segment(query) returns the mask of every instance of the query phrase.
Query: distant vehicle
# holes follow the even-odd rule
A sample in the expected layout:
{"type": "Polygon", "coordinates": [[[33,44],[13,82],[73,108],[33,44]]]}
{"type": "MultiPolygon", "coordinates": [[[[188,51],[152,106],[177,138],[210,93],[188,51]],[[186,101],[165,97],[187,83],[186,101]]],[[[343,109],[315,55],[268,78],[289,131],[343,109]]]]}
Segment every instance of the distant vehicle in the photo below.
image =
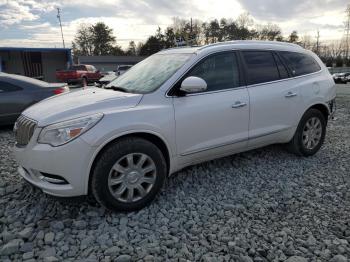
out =
{"type": "Polygon", "coordinates": [[[131,65],[121,65],[117,67],[117,70],[108,72],[105,73],[103,77],[98,80],[95,84],[97,87],[101,87],[103,88],[118,77],[119,76],[123,74],[133,66],[131,65]]]}
{"type": "Polygon", "coordinates": [[[87,87],[88,83],[93,83],[98,80],[103,76],[101,72],[91,65],[73,65],[67,70],[62,70],[56,71],[56,77],[59,81],[68,83],[69,84],[80,84],[87,87]]]}
{"type": "Polygon", "coordinates": [[[118,65],[116,72],[118,76],[122,75],[123,74],[130,69],[133,65],[120,65],[119,67],[118,65]]]}
{"type": "Polygon", "coordinates": [[[103,88],[112,81],[118,77],[117,72],[109,71],[111,72],[108,72],[101,78],[97,81],[96,81],[95,85],[98,87],[102,87],[103,88]]]}
{"type": "Polygon", "coordinates": [[[21,113],[23,111],[28,107],[46,98],[51,96],[69,91],[69,89],[67,85],[63,83],[49,83],[27,77],[12,74],[0,73],[0,125],[13,124],[21,113]]]}
{"type": "Polygon", "coordinates": [[[341,83],[345,84],[350,81],[350,73],[348,72],[344,73],[336,73],[332,75],[335,82],[336,83],[341,83]]]}

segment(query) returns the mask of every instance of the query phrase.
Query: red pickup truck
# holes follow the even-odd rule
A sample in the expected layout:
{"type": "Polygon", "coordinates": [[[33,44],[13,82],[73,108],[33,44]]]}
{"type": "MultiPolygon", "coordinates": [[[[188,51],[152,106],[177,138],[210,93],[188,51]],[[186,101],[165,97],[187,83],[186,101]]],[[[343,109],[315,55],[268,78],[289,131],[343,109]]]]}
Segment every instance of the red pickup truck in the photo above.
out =
{"type": "Polygon", "coordinates": [[[56,77],[59,81],[68,83],[69,84],[82,84],[82,86],[86,86],[88,83],[92,83],[99,80],[103,75],[94,66],[90,65],[73,65],[67,70],[60,70],[56,71],[56,77]]]}

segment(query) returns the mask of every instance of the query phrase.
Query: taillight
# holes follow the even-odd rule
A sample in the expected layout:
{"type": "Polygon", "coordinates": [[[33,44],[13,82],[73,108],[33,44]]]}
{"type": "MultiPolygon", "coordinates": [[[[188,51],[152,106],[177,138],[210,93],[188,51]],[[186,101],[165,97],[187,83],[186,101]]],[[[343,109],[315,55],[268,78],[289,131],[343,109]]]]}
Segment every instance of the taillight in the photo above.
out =
{"type": "Polygon", "coordinates": [[[68,92],[69,90],[68,86],[63,86],[65,87],[61,87],[54,90],[53,91],[55,95],[61,94],[65,92],[68,92]]]}

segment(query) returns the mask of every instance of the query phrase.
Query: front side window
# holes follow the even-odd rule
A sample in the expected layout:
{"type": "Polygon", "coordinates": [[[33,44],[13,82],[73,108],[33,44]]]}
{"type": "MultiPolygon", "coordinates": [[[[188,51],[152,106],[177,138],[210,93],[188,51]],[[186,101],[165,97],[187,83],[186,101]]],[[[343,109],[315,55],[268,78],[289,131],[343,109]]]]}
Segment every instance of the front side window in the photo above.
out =
{"type": "Polygon", "coordinates": [[[233,88],[240,86],[239,69],[237,61],[236,54],[231,52],[222,53],[213,55],[198,63],[185,77],[194,76],[199,77],[205,80],[207,84],[207,91],[214,91],[233,88]]]}
{"type": "Polygon", "coordinates": [[[122,75],[110,83],[106,88],[112,88],[122,90],[126,92],[135,93],[149,93],[157,89],[166,81],[188,61],[193,54],[156,54],[151,56],[132,67],[122,75]]]}
{"type": "Polygon", "coordinates": [[[22,90],[21,88],[17,86],[10,83],[4,81],[0,81],[0,94],[3,93],[12,92],[22,90]]]}
{"type": "Polygon", "coordinates": [[[266,51],[242,51],[243,55],[247,68],[247,77],[248,85],[258,84],[261,83],[273,81],[280,79],[279,72],[275,61],[272,52],[266,51]]]}
{"type": "Polygon", "coordinates": [[[280,52],[281,57],[283,58],[288,66],[291,70],[293,76],[299,76],[316,72],[320,70],[321,70],[321,68],[317,62],[316,63],[315,59],[308,55],[294,52],[280,52]]]}

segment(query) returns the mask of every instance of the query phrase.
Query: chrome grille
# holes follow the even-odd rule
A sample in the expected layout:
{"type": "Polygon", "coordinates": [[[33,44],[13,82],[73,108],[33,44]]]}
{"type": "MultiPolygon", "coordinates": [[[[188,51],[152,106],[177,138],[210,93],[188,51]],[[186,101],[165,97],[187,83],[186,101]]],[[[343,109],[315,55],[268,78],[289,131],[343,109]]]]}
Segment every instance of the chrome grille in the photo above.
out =
{"type": "Polygon", "coordinates": [[[14,128],[16,143],[17,146],[26,146],[29,142],[32,136],[37,125],[38,124],[34,121],[25,117],[26,116],[21,115],[17,120],[15,124],[14,128]]]}

